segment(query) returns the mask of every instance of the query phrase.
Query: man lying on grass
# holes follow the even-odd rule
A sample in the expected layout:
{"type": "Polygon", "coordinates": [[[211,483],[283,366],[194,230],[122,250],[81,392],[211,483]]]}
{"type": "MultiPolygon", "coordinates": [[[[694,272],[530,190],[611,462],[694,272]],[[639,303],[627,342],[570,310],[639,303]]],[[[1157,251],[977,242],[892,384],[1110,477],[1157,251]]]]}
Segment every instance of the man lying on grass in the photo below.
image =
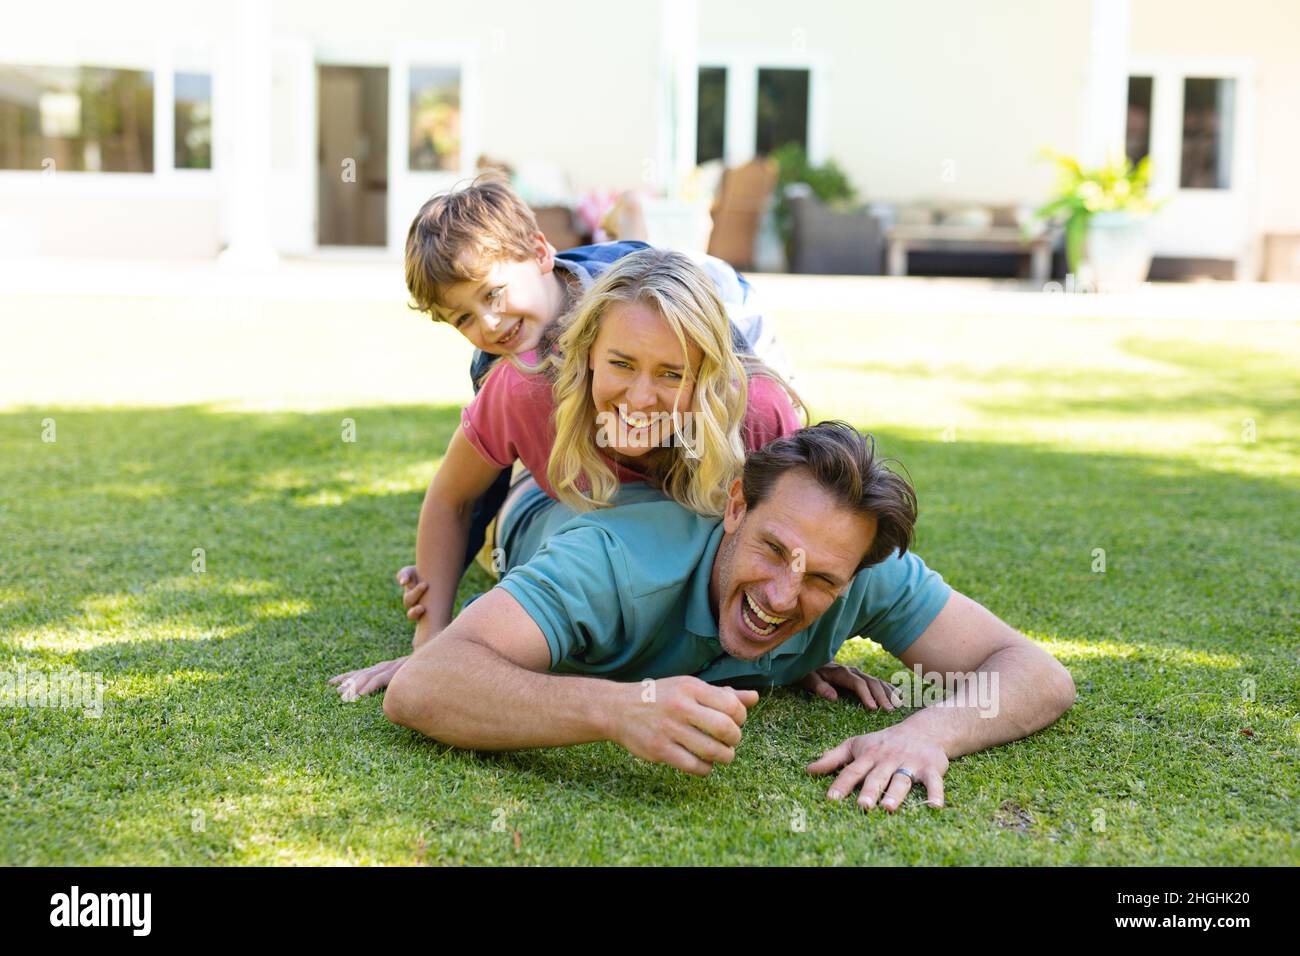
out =
{"type": "Polygon", "coordinates": [[[383,706],[388,719],[458,747],[498,751],[612,740],[634,754],[699,775],[733,759],[756,687],[793,684],[818,669],[831,682],[849,689],[862,678],[846,668],[824,669],[847,638],[861,634],[876,641],[910,667],[950,674],[996,673],[999,698],[991,708],[952,696],[879,731],[850,738],[807,766],[815,775],[841,768],[827,795],[837,800],[860,786],[859,805],[896,810],[916,781],[926,787],[928,804],[942,806],[944,775],[952,758],[1029,735],[1057,719],[1075,700],[1073,680],[1063,665],[975,602],[954,591],[909,550],[917,507],[912,487],[876,458],[874,442],[847,425],[831,422],[805,428],[749,454],[720,521],[695,514],[668,500],[646,500],[575,517],[526,481],[513,492],[501,514],[499,539],[509,570],[497,587],[470,605],[434,640],[421,647],[392,678],[383,706]]]}

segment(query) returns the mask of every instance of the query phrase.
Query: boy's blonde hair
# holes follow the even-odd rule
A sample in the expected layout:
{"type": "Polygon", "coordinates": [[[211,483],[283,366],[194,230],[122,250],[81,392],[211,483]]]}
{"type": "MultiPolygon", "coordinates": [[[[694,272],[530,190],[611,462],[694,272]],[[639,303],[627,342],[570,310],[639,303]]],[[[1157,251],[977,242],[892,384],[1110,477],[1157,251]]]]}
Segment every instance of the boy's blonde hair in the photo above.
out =
{"type": "Polygon", "coordinates": [[[770,376],[784,387],[798,406],[799,400],[779,376],[753,355],[738,355],[732,337],[732,327],[712,281],[687,255],[651,248],[628,255],[612,265],[582,297],[560,335],[554,352],[542,363],[553,377],[556,435],[546,474],[559,500],[577,512],[609,506],[621,482],[595,446],[596,412],[591,399],[592,372],[589,357],[606,310],[614,303],[640,303],[654,309],[672,327],[686,357],[689,341],[701,349],[701,361],[695,373],[692,454],[688,454],[681,443],[679,412],[669,464],[654,476],[663,492],[687,508],[707,516],[721,516],[732,480],[741,474],[745,453],[742,428],[747,408],[748,379],[755,374],[770,376]]]}
{"type": "Polygon", "coordinates": [[[497,174],[488,174],[427,201],[418,212],[409,229],[405,250],[406,283],[416,309],[434,315],[441,296],[449,286],[462,282],[482,280],[494,262],[529,260],[534,256],[534,235],[541,231],[531,210],[497,174]]]}

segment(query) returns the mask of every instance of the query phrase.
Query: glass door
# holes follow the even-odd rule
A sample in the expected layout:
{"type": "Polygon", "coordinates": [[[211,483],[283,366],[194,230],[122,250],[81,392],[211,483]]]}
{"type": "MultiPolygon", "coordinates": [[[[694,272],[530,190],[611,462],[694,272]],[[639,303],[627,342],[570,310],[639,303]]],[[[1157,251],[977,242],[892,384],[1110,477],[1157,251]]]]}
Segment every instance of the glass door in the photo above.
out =
{"type": "Polygon", "coordinates": [[[1249,206],[1251,85],[1249,73],[1242,65],[1155,60],[1134,62],[1128,81],[1126,151],[1134,162],[1148,155],[1152,158],[1152,194],[1171,198],[1153,221],[1152,236],[1156,256],[1233,260],[1238,278],[1243,278],[1250,238],[1249,206]]]}

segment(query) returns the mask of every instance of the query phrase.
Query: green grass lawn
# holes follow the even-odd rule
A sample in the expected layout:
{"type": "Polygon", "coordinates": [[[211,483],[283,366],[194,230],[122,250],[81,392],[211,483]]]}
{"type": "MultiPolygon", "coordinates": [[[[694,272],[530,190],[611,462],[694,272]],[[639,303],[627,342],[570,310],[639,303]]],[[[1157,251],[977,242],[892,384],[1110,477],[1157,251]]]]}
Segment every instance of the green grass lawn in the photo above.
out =
{"type": "MultiPolygon", "coordinates": [[[[0,395],[0,672],[101,672],[106,685],[101,718],[64,708],[0,707],[0,863],[79,864],[324,863],[1299,864],[1300,645],[1296,617],[1300,538],[1300,334],[1295,324],[1133,322],[1052,317],[984,321],[832,313],[777,316],[817,418],[842,417],[875,434],[916,480],[921,506],[918,552],[949,580],[1058,656],[1074,673],[1079,700],[1057,724],[1026,740],[954,761],[947,775],[947,807],[936,813],[915,796],[894,816],[824,800],[829,780],[805,776],[803,765],[843,739],[902,719],[785,690],[767,694],[752,713],[735,763],[702,780],[640,761],[610,744],[500,755],[461,753],[386,722],[379,696],[342,704],[325,679],[410,646],[392,573],[412,559],[418,503],[459,414],[455,401],[384,401],[384,381],[419,367],[441,394],[462,388],[465,351],[399,308],[352,315],[339,305],[313,355],[337,354],[329,368],[287,350],[274,357],[285,380],[313,386],[311,401],[170,403],[162,384],[147,405],[87,403],[31,402],[13,388],[0,395]],[[411,336],[388,370],[350,365],[348,342],[378,327],[411,336]],[[341,441],[343,418],[355,420],[357,441],[341,441]],[[55,419],[57,441],[41,441],[45,418],[55,419]]],[[[234,372],[262,343],[248,327],[228,341],[212,335],[199,358],[132,331],[135,311],[123,307],[99,361],[149,367],[225,361],[234,372]]],[[[840,655],[888,679],[901,665],[861,638],[840,655]]],[[[31,314],[90,324],[77,302],[25,303],[31,314]]],[[[315,319],[284,306],[274,336],[310,336],[315,319]]],[[[461,596],[487,586],[473,571],[461,596]]],[[[33,357],[53,377],[63,366],[33,357]]]]}

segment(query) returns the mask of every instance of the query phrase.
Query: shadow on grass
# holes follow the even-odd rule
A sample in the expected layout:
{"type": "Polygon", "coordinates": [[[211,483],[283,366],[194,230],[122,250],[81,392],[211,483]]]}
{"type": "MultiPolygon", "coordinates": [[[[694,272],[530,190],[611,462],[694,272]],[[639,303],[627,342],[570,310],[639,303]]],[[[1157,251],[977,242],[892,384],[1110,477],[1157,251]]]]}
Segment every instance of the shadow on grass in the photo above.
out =
{"type": "Polygon", "coordinates": [[[0,611],[0,629],[49,630],[86,624],[107,631],[124,622],[169,621],[174,628],[201,633],[211,625],[238,624],[277,612],[274,605],[321,601],[357,610],[357,597],[392,583],[392,573],[414,555],[414,530],[423,489],[458,420],[458,408],[370,408],[313,415],[218,414],[201,408],[85,410],[47,410],[0,415],[0,479],[5,489],[0,534],[10,545],[0,555],[0,571],[9,588],[0,611]],[[40,421],[51,417],[57,423],[57,442],[42,443],[40,421]],[[355,441],[344,441],[343,418],[355,421],[355,441]]]}
{"type": "MultiPolygon", "coordinates": [[[[656,859],[663,814],[717,827],[753,815],[753,801],[776,785],[815,802],[826,785],[802,775],[802,765],[846,736],[900,720],[783,691],[764,699],[740,760],[716,781],[700,782],[637,762],[612,745],[495,756],[458,753],[387,724],[376,698],[344,706],[324,683],[332,673],[406,651],[410,639],[391,574],[411,558],[422,491],[458,420],[456,408],[384,407],[308,415],[216,413],[204,408],[22,411],[0,415],[0,581],[0,669],[71,667],[104,674],[110,688],[102,721],[57,711],[4,711],[3,762],[16,769],[5,836],[17,861],[365,860],[558,859],[571,838],[599,859],[656,859]],[[545,822],[530,817],[554,844],[518,851],[492,827],[497,811],[524,816],[554,804],[545,822]],[[631,828],[610,844],[598,829],[617,817],[631,828]],[[58,442],[41,443],[41,420],[56,419],[58,442]],[[356,442],[342,441],[343,418],[355,420],[356,442]],[[204,548],[203,573],[193,571],[194,548],[204,548]],[[61,851],[60,833],[83,834],[61,851]],[[195,830],[196,810],[212,825],[195,830]]],[[[918,486],[922,513],[918,550],[947,580],[1050,648],[1056,641],[1080,688],[1079,703],[1060,723],[1027,741],[954,763],[950,779],[973,803],[1004,786],[1047,788],[1082,806],[1099,798],[1083,777],[1127,795],[1139,784],[1159,793],[1164,773],[1212,781],[1229,770],[1241,795],[1259,801],[1245,816],[1279,808],[1278,758],[1296,749],[1296,582],[1300,543],[1281,523],[1300,512],[1300,489],[1288,481],[1213,472],[1177,458],[1075,453],[1007,443],[936,443],[885,430],[881,445],[906,464],[918,486]]],[[[900,667],[881,652],[855,644],[849,655],[885,678],[900,667]]]]}

